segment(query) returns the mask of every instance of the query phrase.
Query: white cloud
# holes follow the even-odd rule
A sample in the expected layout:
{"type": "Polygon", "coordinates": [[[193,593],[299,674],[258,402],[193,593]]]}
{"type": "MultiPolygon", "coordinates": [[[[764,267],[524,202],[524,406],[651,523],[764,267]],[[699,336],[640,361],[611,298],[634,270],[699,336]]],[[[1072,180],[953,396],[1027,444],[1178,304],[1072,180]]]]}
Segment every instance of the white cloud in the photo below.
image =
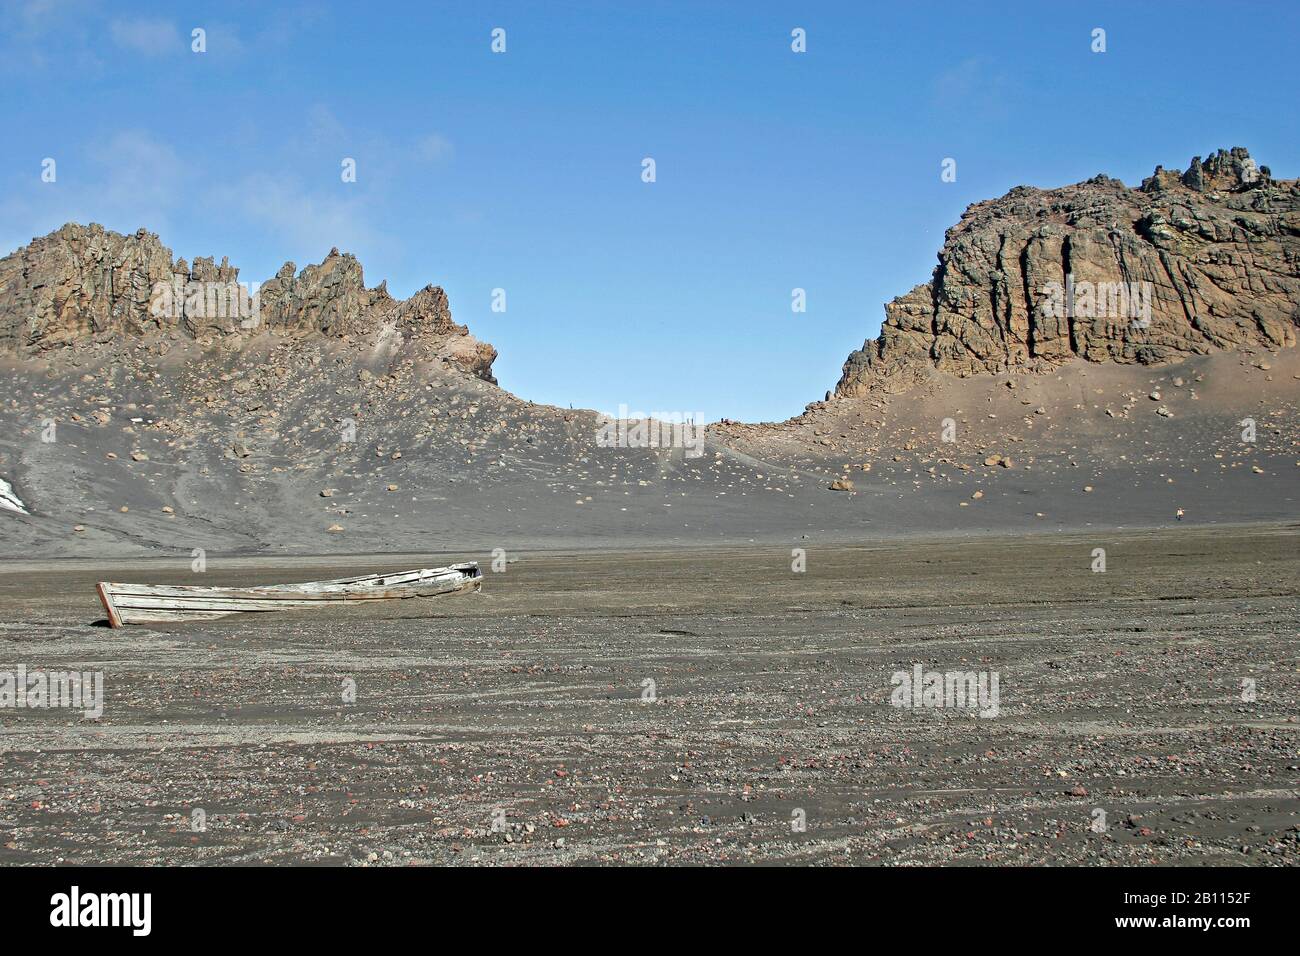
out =
{"type": "Polygon", "coordinates": [[[141,18],[130,20],[113,20],[110,25],[110,36],[119,47],[148,56],[163,56],[188,50],[188,42],[181,39],[178,29],[172,22],[160,19],[141,18]]]}
{"type": "Polygon", "coordinates": [[[296,178],[259,173],[248,176],[234,186],[215,192],[214,199],[222,214],[260,227],[286,250],[305,250],[310,261],[318,261],[332,246],[358,253],[377,244],[380,235],[374,226],[370,204],[359,197],[330,195],[328,190],[311,193],[296,178]]]}
{"type": "Polygon", "coordinates": [[[335,146],[347,141],[348,133],[343,124],[329,107],[319,102],[311,106],[307,112],[308,134],[312,142],[321,146],[335,146]]]}
{"type": "Polygon", "coordinates": [[[96,205],[112,212],[121,218],[154,231],[165,228],[178,204],[184,201],[187,167],[170,144],[143,130],[123,130],[91,148],[90,157],[103,173],[91,190],[96,205]]]}
{"type": "Polygon", "coordinates": [[[238,29],[231,25],[223,23],[214,23],[209,26],[201,22],[194,25],[203,27],[207,33],[207,51],[209,55],[213,55],[232,58],[241,56],[247,51],[247,47],[238,29]]]}
{"type": "Polygon", "coordinates": [[[429,134],[417,142],[413,153],[417,159],[425,161],[434,161],[451,157],[453,150],[453,146],[447,139],[437,134],[429,134]]]}
{"type": "Polygon", "coordinates": [[[58,179],[53,183],[42,183],[35,168],[0,184],[0,221],[9,225],[5,238],[12,243],[13,233],[25,226],[31,232],[0,252],[0,257],[68,222],[95,222],[128,234],[141,226],[165,236],[188,193],[187,184],[193,174],[168,142],[142,130],[122,130],[105,139],[94,141],[69,156],[56,152],[58,179]]]}
{"type": "Polygon", "coordinates": [[[81,74],[97,73],[101,66],[90,38],[95,11],[91,0],[28,0],[4,8],[0,33],[0,73],[11,73],[26,78],[33,72],[51,68],[72,69],[81,74]]]}
{"type": "Polygon", "coordinates": [[[17,16],[24,25],[30,28],[38,26],[47,21],[50,17],[58,12],[58,5],[56,0],[27,0],[17,6],[17,16]]]}
{"type": "Polygon", "coordinates": [[[1006,77],[988,57],[976,56],[962,60],[937,75],[932,86],[933,102],[936,107],[957,112],[987,116],[1005,115],[1007,101],[1014,98],[1006,77]]]}

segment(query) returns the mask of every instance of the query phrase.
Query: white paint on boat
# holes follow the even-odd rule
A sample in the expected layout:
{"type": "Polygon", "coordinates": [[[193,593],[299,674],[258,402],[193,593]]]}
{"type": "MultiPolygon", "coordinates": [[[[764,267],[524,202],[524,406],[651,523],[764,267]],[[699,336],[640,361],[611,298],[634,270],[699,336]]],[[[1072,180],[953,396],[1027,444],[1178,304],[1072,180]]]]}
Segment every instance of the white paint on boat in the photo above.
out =
{"type": "Polygon", "coordinates": [[[2,478],[0,478],[0,509],[12,510],[24,514],[29,514],[28,510],[23,502],[13,491],[11,484],[2,478]]]}
{"type": "Polygon", "coordinates": [[[98,583],[98,591],[112,626],[162,621],[206,620],[241,613],[259,613],[299,609],[322,609],[372,601],[431,597],[480,589],[482,575],[476,563],[470,562],[447,567],[368,575],[326,581],[248,587],[226,586],[160,585],[104,582],[98,583]]]}

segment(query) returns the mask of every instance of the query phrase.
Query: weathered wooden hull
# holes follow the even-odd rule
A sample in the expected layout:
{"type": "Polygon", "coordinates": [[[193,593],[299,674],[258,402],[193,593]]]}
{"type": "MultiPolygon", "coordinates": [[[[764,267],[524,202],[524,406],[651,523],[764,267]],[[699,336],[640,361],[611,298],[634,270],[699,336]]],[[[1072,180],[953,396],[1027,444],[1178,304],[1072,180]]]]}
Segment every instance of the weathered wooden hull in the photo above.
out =
{"type": "Polygon", "coordinates": [[[336,608],[343,605],[382,600],[397,600],[460,593],[480,590],[482,574],[475,562],[441,568],[425,569],[316,582],[247,588],[194,586],[164,586],[103,582],[96,586],[112,627],[144,623],[202,621],[243,613],[260,613],[291,610],[336,608]]]}

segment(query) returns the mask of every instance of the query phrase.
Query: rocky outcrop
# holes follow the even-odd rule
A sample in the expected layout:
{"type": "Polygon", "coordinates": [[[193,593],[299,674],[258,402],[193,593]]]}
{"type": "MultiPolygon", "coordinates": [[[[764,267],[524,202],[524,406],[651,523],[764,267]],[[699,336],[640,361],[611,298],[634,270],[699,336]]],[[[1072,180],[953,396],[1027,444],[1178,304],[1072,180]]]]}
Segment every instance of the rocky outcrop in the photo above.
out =
{"type": "Polygon", "coordinates": [[[1053,191],[1019,186],[1002,198],[973,205],[947,233],[932,280],[888,304],[880,336],[849,356],[835,394],[843,398],[907,388],[937,371],[962,376],[1019,369],[1048,370],[1076,357],[1097,362],[1160,364],[1188,355],[1248,345],[1276,348],[1294,345],[1300,318],[1300,180],[1276,181],[1240,147],[1193,160],[1186,173],[1157,170],[1135,190],[1106,175],[1053,191]]]}
{"type": "Polygon", "coordinates": [[[192,266],[174,257],[157,236],[142,229],[130,237],[92,225],[69,224],[0,260],[0,351],[30,355],[85,341],[105,342],[175,330],[202,343],[264,334],[291,335],[316,333],[335,338],[385,332],[434,342],[447,362],[492,383],[491,366],[497,354],[490,344],[479,342],[453,320],[443,289],[429,285],[406,300],[395,300],[383,284],[367,289],[359,260],[334,248],[322,263],[298,270],[288,262],[271,279],[257,286],[240,285],[238,270],[225,259],[196,258],[192,266]]]}

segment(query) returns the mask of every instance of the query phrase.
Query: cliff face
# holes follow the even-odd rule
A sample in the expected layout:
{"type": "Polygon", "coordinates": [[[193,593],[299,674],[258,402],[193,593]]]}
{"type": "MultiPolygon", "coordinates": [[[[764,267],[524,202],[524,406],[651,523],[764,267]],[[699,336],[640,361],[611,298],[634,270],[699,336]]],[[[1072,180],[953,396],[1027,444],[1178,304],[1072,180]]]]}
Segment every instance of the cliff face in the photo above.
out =
{"type": "Polygon", "coordinates": [[[490,345],[476,341],[464,326],[454,323],[443,289],[429,285],[405,301],[392,298],[385,286],[365,287],[361,265],[353,256],[332,250],[322,263],[298,270],[287,262],[274,277],[254,288],[239,285],[239,272],[226,259],[196,258],[192,267],[163,246],[157,236],[142,229],[130,237],[92,225],[69,224],[0,260],[0,351],[31,355],[86,341],[106,342],[176,331],[201,343],[252,338],[259,334],[294,335],[317,333],[333,339],[385,331],[441,345],[447,361],[492,383],[491,365],[497,354],[490,345]]]}
{"type": "Polygon", "coordinates": [[[1078,356],[1094,362],[1161,364],[1183,356],[1248,345],[1276,348],[1294,345],[1300,318],[1300,180],[1276,181],[1240,147],[1194,160],[1184,174],[1157,169],[1137,190],[1104,176],[1052,191],[1019,186],[1002,198],[973,205],[947,233],[932,280],[888,304],[880,337],[849,356],[835,394],[843,398],[904,389],[938,371],[963,376],[1016,369],[1047,370],[1078,356]]]}

